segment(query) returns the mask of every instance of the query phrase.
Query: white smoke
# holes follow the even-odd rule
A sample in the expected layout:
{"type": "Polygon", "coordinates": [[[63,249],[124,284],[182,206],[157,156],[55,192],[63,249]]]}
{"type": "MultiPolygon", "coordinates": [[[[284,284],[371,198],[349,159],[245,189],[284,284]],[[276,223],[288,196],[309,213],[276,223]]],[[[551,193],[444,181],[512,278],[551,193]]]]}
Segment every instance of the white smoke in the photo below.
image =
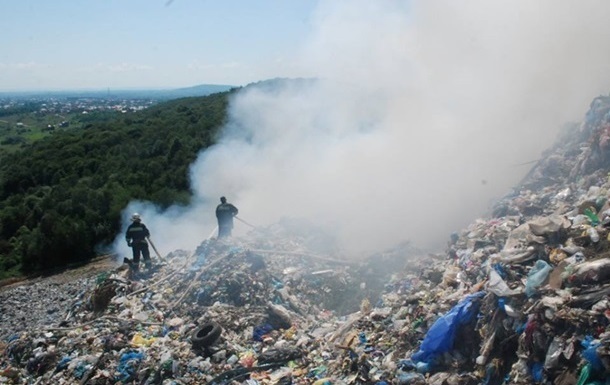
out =
{"type": "MultiPolygon", "coordinates": [[[[545,1],[347,1],[321,2],[311,21],[311,35],[297,59],[300,76],[323,79],[244,88],[230,104],[230,120],[218,144],[201,153],[191,170],[192,188],[198,203],[172,217],[150,212],[164,248],[193,248],[215,229],[214,207],[222,194],[240,209],[240,218],[264,227],[284,217],[304,217],[336,233],[347,251],[368,253],[407,240],[424,247],[443,246],[449,234],[485,214],[493,200],[503,195],[529,171],[519,164],[537,159],[555,140],[560,127],[568,121],[580,121],[593,97],[607,93],[610,86],[610,50],[610,23],[605,19],[610,3],[602,1],[569,2],[545,1]]],[[[235,233],[239,235],[250,229],[237,221],[235,233]]]]}

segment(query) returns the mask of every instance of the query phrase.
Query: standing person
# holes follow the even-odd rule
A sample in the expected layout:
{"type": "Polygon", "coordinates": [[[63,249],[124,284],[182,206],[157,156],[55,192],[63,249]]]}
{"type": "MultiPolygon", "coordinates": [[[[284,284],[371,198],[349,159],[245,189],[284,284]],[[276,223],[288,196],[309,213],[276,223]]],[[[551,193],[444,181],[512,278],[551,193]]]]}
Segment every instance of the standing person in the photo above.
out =
{"type": "Polygon", "coordinates": [[[218,222],[218,238],[222,238],[230,236],[232,231],[233,225],[233,217],[238,214],[238,210],[235,206],[230,203],[227,203],[226,199],[224,196],[220,198],[221,204],[217,206],[216,211],[216,215],[218,222]]]}
{"type": "Polygon", "coordinates": [[[141,218],[138,213],[134,213],[131,218],[132,222],[128,227],[126,231],[126,239],[128,246],[132,248],[133,256],[132,267],[136,270],[138,270],[140,258],[140,253],[143,256],[144,262],[147,267],[151,267],[152,263],[151,262],[147,239],[150,235],[150,233],[146,226],[141,222],[141,218]]]}

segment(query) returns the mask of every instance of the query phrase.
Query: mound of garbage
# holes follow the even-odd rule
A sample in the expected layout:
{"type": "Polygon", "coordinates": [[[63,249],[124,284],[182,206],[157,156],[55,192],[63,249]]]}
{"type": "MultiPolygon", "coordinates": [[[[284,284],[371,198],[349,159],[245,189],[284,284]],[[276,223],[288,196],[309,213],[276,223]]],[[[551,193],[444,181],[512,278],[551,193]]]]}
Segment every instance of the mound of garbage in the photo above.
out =
{"type": "MultiPolygon", "coordinates": [[[[226,240],[207,239],[194,252],[174,251],[135,278],[126,265],[71,286],[63,294],[64,309],[52,311],[54,322],[2,331],[0,345],[0,382],[18,384],[232,384],[397,384],[471,385],[478,384],[605,384],[610,378],[610,201],[610,96],[595,98],[583,122],[566,134],[532,169],[522,183],[493,207],[492,214],[451,235],[446,252],[430,256],[406,243],[357,263],[335,252],[323,254],[312,239],[285,232],[277,227],[226,240]]],[[[24,296],[23,289],[1,292],[4,307],[12,294],[24,296]]]]}

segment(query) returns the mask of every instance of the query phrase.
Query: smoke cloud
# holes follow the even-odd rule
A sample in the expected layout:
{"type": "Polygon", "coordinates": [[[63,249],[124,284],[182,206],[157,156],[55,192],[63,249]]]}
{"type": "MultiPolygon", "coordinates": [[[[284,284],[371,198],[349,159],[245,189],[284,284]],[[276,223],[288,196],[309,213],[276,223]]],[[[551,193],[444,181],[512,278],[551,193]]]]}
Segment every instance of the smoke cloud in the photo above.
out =
{"type": "MultiPolygon", "coordinates": [[[[197,202],[190,208],[175,208],[163,214],[143,201],[134,203],[125,211],[126,224],[130,212],[141,211],[154,236],[166,251],[180,248],[193,249],[215,229],[214,208],[223,194],[240,209],[240,217],[252,224],[266,227],[284,217],[306,218],[337,235],[342,247],[352,254],[369,253],[409,240],[420,247],[433,248],[444,245],[451,233],[485,214],[493,201],[508,192],[529,170],[519,164],[538,159],[542,151],[552,145],[565,122],[580,121],[593,97],[609,92],[610,26],[606,19],[610,6],[606,1],[565,2],[549,1],[352,1],[322,2],[311,20],[311,34],[293,62],[301,77],[318,79],[246,87],[230,102],[230,119],[217,145],[201,153],[191,169],[192,189],[197,202]]],[[[236,221],[235,235],[244,234],[250,227],[236,221]]]]}

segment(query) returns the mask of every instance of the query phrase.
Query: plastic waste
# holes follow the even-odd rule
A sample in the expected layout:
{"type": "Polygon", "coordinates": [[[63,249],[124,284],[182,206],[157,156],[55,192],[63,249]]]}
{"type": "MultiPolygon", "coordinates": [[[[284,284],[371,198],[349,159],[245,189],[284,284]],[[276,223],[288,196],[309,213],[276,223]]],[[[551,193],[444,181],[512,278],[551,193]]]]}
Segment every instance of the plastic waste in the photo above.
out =
{"type": "Polygon", "coordinates": [[[562,200],[564,200],[569,197],[571,193],[571,189],[568,187],[567,187],[555,195],[555,199],[562,200]]]}
{"type": "Polygon", "coordinates": [[[504,267],[501,263],[494,263],[492,266],[495,271],[499,274],[502,279],[505,279],[508,275],[504,267]]]}
{"type": "Polygon", "coordinates": [[[253,338],[255,341],[259,341],[259,342],[263,340],[263,336],[274,330],[273,326],[267,323],[262,325],[258,326],[253,329],[253,338]]]}
{"type": "Polygon", "coordinates": [[[232,365],[238,362],[239,358],[234,354],[227,359],[227,364],[232,365]]]}
{"type": "Polygon", "coordinates": [[[571,284],[591,284],[605,282],[610,280],[610,258],[602,258],[600,259],[581,263],[574,266],[573,267],[568,277],[568,282],[571,284]]]}
{"type": "Polygon", "coordinates": [[[363,345],[367,343],[367,341],[366,334],[364,332],[360,332],[358,336],[359,340],[359,344],[363,345]]]}
{"type": "Polygon", "coordinates": [[[63,370],[68,367],[68,365],[72,359],[71,357],[64,357],[57,365],[55,371],[56,372],[62,371],[63,370]]]}
{"type": "Polygon", "coordinates": [[[592,336],[586,336],[584,340],[580,343],[583,348],[582,356],[588,361],[591,366],[592,371],[596,371],[594,372],[605,370],[602,362],[596,351],[600,345],[600,341],[595,341],[592,336]]]}
{"type": "Polygon", "coordinates": [[[331,385],[332,383],[331,379],[329,378],[322,378],[317,380],[312,384],[315,385],[331,385]]]}
{"type": "Polygon", "coordinates": [[[152,345],[155,342],[156,338],[154,337],[148,338],[144,338],[142,334],[140,333],[135,333],[131,341],[131,344],[137,347],[141,347],[145,346],[148,347],[152,345]]]}
{"type": "Polygon", "coordinates": [[[544,377],[543,372],[543,366],[540,362],[536,362],[532,364],[531,369],[531,375],[533,380],[537,383],[542,382],[544,377]]]}
{"type": "Polygon", "coordinates": [[[599,242],[600,238],[599,234],[595,228],[593,227],[589,227],[587,230],[587,234],[592,242],[595,243],[599,242]]]}
{"type": "Polygon", "coordinates": [[[409,372],[407,373],[401,373],[397,375],[397,384],[400,385],[407,385],[424,384],[425,382],[425,378],[422,374],[409,372]]]}
{"type": "Polygon", "coordinates": [[[560,262],[568,257],[567,253],[563,250],[561,249],[555,248],[550,251],[549,255],[549,259],[552,263],[557,264],[561,263],[560,262]]]}
{"type": "Polygon", "coordinates": [[[416,369],[416,365],[413,361],[405,359],[403,359],[399,361],[398,367],[400,370],[407,371],[415,370],[416,369]]]}
{"type": "Polygon", "coordinates": [[[542,285],[548,276],[552,268],[548,263],[542,260],[538,260],[528,275],[525,291],[527,297],[532,297],[536,292],[538,287],[542,285]]]}
{"type": "Polygon", "coordinates": [[[496,336],[496,332],[494,331],[484,342],[481,348],[480,354],[476,359],[475,361],[477,365],[481,365],[481,366],[486,364],[490,353],[493,347],[496,336]]]}
{"type": "Polygon", "coordinates": [[[420,373],[424,374],[430,372],[430,366],[428,363],[424,362],[418,362],[416,365],[416,369],[418,373],[420,373]]]}
{"type": "Polygon", "coordinates": [[[599,210],[604,206],[607,201],[607,198],[604,196],[598,196],[595,200],[595,205],[598,210],[599,210]]]}
{"type": "Polygon", "coordinates": [[[509,296],[517,294],[519,292],[510,288],[495,269],[491,269],[489,275],[489,280],[487,284],[487,290],[495,294],[500,297],[509,296]]]}
{"type": "Polygon", "coordinates": [[[577,382],[576,385],[585,385],[589,383],[589,378],[591,374],[592,369],[590,364],[586,364],[582,369],[577,382]]]}
{"type": "Polygon", "coordinates": [[[582,214],[579,214],[572,218],[571,218],[573,227],[574,226],[577,226],[584,225],[588,224],[590,220],[589,219],[586,215],[582,214]]]}
{"type": "Polygon", "coordinates": [[[545,358],[544,367],[545,370],[551,370],[559,366],[559,362],[563,351],[564,340],[560,336],[556,336],[552,341],[547,350],[547,353],[545,358]]]}
{"type": "Polygon", "coordinates": [[[595,226],[599,224],[600,222],[600,220],[596,213],[594,213],[592,209],[588,207],[588,208],[585,209],[583,213],[587,216],[591,224],[591,225],[595,226]]]}
{"type": "Polygon", "coordinates": [[[532,233],[537,236],[550,235],[556,233],[561,230],[569,228],[572,224],[568,219],[562,216],[557,215],[553,215],[548,217],[542,217],[532,220],[527,223],[532,233]]]}
{"type": "Polygon", "coordinates": [[[137,352],[129,352],[123,354],[120,358],[120,362],[117,368],[117,379],[123,382],[131,381],[134,377],[141,360],[144,358],[144,354],[137,352]]]}
{"type": "Polygon", "coordinates": [[[414,354],[411,358],[414,362],[419,363],[433,364],[438,356],[453,349],[455,335],[459,327],[470,322],[478,311],[478,307],[475,301],[483,297],[486,293],[484,292],[480,292],[469,295],[451,309],[448,313],[436,320],[429,330],[421,344],[419,351],[414,354]]]}
{"type": "Polygon", "coordinates": [[[511,368],[511,370],[510,374],[512,378],[521,380],[527,378],[528,376],[528,371],[527,358],[525,357],[520,356],[517,362],[515,362],[511,368]]]}
{"type": "Polygon", "coordinates": [[[239,359],[239,363],[244,367],[248,368],[253,366],[256,360],[255,352],[251,351],[246,351],[242,353],[241,352],[239,359]]]}
{"type": "Polygon", "coordinates": [[[504,310],[508,316],[514,318],[518,318],[520,317],[520,313],[519,312],[509,305],[505,304],[504,306],[504,310]]]}

